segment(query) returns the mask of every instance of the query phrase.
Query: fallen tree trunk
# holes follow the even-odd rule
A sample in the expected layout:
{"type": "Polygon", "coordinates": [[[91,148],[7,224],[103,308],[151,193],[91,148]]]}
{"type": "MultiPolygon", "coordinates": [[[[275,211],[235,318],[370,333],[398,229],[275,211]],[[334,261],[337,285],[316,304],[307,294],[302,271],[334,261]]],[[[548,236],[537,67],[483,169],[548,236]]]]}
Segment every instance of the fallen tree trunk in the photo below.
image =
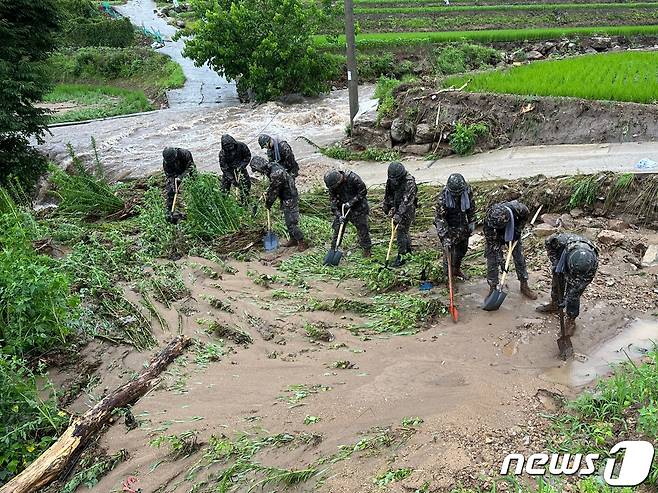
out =
{"type": "Polygon", "coordinates": [[[156,378],[190,344],[191,340],[184,336],[178,336],[168,344],[152,359],[147,368],[142,371],[137,379],[126,383],[117,389],[80,417],[74,419],[72,423],[55,443],[21,473],[0,489],[0,493],[28,493],[33,492],[55,480],[76,452],[81,450],[91,437],[103,427],[112,415],[112,411],[116,408],[124,407],[135,402],[151,388],[156,378]]]}

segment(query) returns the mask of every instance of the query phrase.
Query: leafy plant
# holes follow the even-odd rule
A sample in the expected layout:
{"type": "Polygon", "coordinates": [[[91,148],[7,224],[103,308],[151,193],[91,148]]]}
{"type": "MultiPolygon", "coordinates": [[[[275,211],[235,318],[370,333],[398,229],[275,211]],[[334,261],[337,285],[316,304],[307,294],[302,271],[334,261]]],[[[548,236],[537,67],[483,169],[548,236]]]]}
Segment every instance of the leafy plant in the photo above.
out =
{"type": "Polygon", "coordinates": [[[482,67],[494,65],[499,62],[501,58],[500,54],[497,50],[487,47],[466,43],[455,43],[437,50],[435,66],[438,73],[444,75],[451,75],[481,68],[482,67]]]}
{"type": "Polygon", "coordinates": [[[451,147],[457,154],[464,155],[472,153],[475,147],[477,139],[484,136],[488,133],[488,127],[483,122],[468,125],[457,122],[450,138],[450,143],[451,147]]]}
{"type": "Polygon", "coordinates": [[[164,445],[168,446],[170,460],[176,460],[188,456],[199,448],[196,431],[189,431],[176,435],[161,435],[150,441],[151,447],[159,448],[164,445]]]}
{"type": "Polygon", "coordinates": [[[596,175],[587,175],[589,176],[575,177],[570,180],[573,190],[569,203],[569,207],[572,208],[579,207],[585,205],[592,205],[597,198],[600,187],[600,177],[596,175]]]}
{"type": "Polygon", "coordinates": [[[393,482],[396,482],[404,479],[411,475],[414,469],[408,468],[398,468],[400,469],[389,470],[385,472],[380,474],[374,479],[374,483],[379,486],[386,486],[393,482]]]}
{"type": "Polygon", "coordinates": [[[396,79],[393,79],[383,76],[378,79],[374,94],[374,98],[379,99],[379,104],[377,111],[378,122],[385,118],[390,117],[394,112],[397,106],[395,99],[393,94],[395,90],[402,82],[396,79]]]}
{"type": "Polygon", "coordinates": [[[99,480],[106,474],[113,469],[120,463],[128,459],[128,452],[123,449],[111,456],[100,458],[94,457],[82,461],[80,471],[75,474],[72,479],[66,482],[60,493],[74,493],[78,487],[82,485],[91,488],[98,484],[99,480]]]}

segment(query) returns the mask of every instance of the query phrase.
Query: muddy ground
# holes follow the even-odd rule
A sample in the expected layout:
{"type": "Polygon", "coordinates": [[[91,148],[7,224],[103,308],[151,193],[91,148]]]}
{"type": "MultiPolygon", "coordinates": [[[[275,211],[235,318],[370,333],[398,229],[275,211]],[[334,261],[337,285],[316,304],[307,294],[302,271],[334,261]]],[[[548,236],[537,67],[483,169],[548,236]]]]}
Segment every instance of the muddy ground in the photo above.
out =
{"type": "MultiPolygon", "coordinates": [[[[480,479],[495,478],[506,453],[544,450],[548,422],[542,415],[561,412],[561,399],[573,396],[609,370],[607,363],[625,356],[621,349],[638,359],[658,336],[658,267],[641,268],[642,246],[658,242],[656,231],[600,218],[587,217],[576,211],[560,221],[600,242],[601,258],[598,275],[585,293],[574,344],[578,359],[565,364],[557,360],[558,318],[536,314],[534,306],[548,299],[549,273],[541,238],[534,235],[526,241],[532,285],[542,293],[537,303],[522,299],[515,280],[510,282],[510,294],[499,312],[484,312],[479,307],[488,287],[482,277],[483,259],[479,254],[467,261],[473,280],[458,285],[459,324],[440,316],[413,335],[397,336],[350,329],[367,321],[351,312],[304,311],[299,308],[310,300],[365,299],[373,296],[356,279],[324,280],[308,275],[303,290],[286,284],[279,265],[295,253],[289,249],[221,264],[188,256],[176,262],[191,293],[170,307],[154,302],[168,329],[154,321],[153,333],[161,343],[180,332],[202,342],[222,345],[223,352],[215,362],[201,349],[190,349],[163,374],[160,384],[131,408],[139,427],[129,431],[120,417],[101,437],[96,447],[110,455],[124,448],[130,456],[91,489],[100,492],[121,491],[121,482],[134,475],[143,492],[215,491],[208,475],[228,467],[220,462],[208,465],[203,458],[212,435],[235,440],[242,432],[260,436],[288,433],[295,438],[289,444],[267,447],[253,457],[261,465],[300,469],[319,463],[317,475],[295,487],[276,487],[276,491],[381,492],[373,479],[389,470],[412,468],[411,476],[387,486],[390,492],[413,491],[427,484],[426,491],[445,492],[460,484],[481,485],[480,479]],[[182,458],[173,460],[165,446],[158,448],[148,444],[159,436],[195,432],[201,448],[182,458]],[[237,343],[207,333],[201,318],[235,326],[249,334],[254,343],[237,343]],[[323,323],[333,336],[315,342],[306,335],[306,323],[323,323]],[[232,313],[219,308],[213,297],[227,302],[232,313]],[[340,446],[348,446],[352,453],[336,458],[340,446]],[[423,423],[403,421],[407,417],[420,417],[423,423]]],[[[55,384],[64,388],[75,382],[85,390],[67,406],[70,412],[81,412],[141,369],[151,353],[95,342],[86,347],[72,367],[50,371],[55,384]],[[82,367],[91,369],[81,386],[82,367]]],[[[433,248],[436,242],[434,229],[415,235],[415,246],[433,248]]],[[[425,295],[412,288],[408,293],[446,300],[445,288],[437,286],[425,295]]],[[[247,491],[259,475],[247,472],[235,491],[247,491]]],[[[538,236],[552,232],[556,216],[546,216],[538,236]]],[[[351,247],[345,265],[359,265],[360,253],[351,247]]],[[[472,250],[482,250],[482,236],[473,236],[472,250]]],[[[140,296],[126,284],[126,297],[135,300],[140,296]]]]}

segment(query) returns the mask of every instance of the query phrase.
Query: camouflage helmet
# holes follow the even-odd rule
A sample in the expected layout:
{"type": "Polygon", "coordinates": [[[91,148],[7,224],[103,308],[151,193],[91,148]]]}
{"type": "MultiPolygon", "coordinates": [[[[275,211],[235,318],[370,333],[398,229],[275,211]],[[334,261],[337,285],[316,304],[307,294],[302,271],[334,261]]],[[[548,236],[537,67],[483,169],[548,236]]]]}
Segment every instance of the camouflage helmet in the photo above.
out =
{"type": "Polygon", "coordinates": [[[177,152],[175,148],[171,147],[165,147],[162,153],[164,161],[168,163],[172,163],[176,160],[177,154],[177,152]]]}
{"type": "Polygon", "coordinates": [[[466,182],[464,178],[461,174],[457,173],[452,173],[449,177],[447,181],[447,187],[450,192],[455,195],[461,194],[465,190],[466,186],[466,182]]]}
{"type": "Polygon", "coordinates": [[[587,274],[596,264],[596,259],[593,253],[589,249],[581,248],[577,248],[569,254],[567,262],[568,269],[570,273],[581,274],[587,274]]]}
{"type": "Polygon", "coordinates": [[[329,190],[333,190],[342,182],[343,176],[341,172],[337,170],[329,170],[324,176],[324,181],[326,186],[329,190]]]}
{"type": "Polygon", "coordinates": [[[266,134],[262,134],[258,136],[258,141],[260,148],[264,148],[268,146],[271,140],[270,136],[266,134]]]}
{"type": "Polygon", "coordinates": [[[271,171],[271,166],[269,162],[264,158],[260,156],[253,156],[250,162],[250,165],[253,171],[256,172],[267,175],[271,171]]]}
{"type": "Polygon", "coordinates": [[[487,222],[492,228],[499,229],[505,227],[510,219],[509,212],[507,208],[501,204],[496,204],[490,208],[487,215],[487,222]]]}
{"type": "Polygon", "coordinates": [[[404,166],[399,162],[391,162],[388,167],[388,179],[393,180],[398,180],[406,175],[406,170],[404,166]]]}

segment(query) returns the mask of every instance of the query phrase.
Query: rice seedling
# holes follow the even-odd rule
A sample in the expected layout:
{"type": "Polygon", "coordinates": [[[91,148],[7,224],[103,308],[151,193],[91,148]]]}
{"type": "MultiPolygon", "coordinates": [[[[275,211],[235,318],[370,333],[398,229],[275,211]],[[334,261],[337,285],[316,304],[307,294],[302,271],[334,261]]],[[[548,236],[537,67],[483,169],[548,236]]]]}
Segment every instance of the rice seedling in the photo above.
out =
{"type": "Polygon", "coordinates": [[[473,12],[485,12],[490,11],[501,12],[512,11],[545,10],[552,11],[557,9],[562,10],[592,10],[609,9],[613,10],[633,8],[655,8],[655,3],[651,2],[639,2],[635,3],[557,3],[535,4],[507,4],[485,5],[459,5],[421,6],[415,5],[411,6],[375,7],[356,7],[354,10],[355,14],[375,14],[379,15],[386,14],[413,14],[430,13],[473,12]]]}
{"type": "MultiPolygon", "coordinates": [[[[68,174],[56,166],[51,167],[51,179],[56,188],[54,193],[59,200],[58,210],[63,213],[78,214],[89,217],[104,217],[121,211],[124,207],[124,202],[116,194],[116,187],[109,185],[100,164],[97,160],[93,171],[88,171],[76,154],[69,143],[68,150],[73,163],[74,174],[68,174]]],[[[92,139],[92,146],[95,150],[95,143],[92,139]]]]}
{"type": "Polygon", "coordinates": [[[390,469],[380,474],[374,478],[373,482],[378,486],[386,486],[394,482],[400,481],[410,476],[414,469],[408,468],[400,468],[392,470],[390,469]]]}
{"type": "Polygon", "coordinates": [[[643,103],[651,103],[658,100],[658,75],[655,70],[658,59],[658,53],[650,52],[633,51],[580,56],[559,60],[547,61],[467,76],[451,77],[444,81],[444,86],[461,85],[468,81],[468,90],[475,92],[492,92],[528,95],[578,97],[586,99],[625,101],[643,103]]]}

